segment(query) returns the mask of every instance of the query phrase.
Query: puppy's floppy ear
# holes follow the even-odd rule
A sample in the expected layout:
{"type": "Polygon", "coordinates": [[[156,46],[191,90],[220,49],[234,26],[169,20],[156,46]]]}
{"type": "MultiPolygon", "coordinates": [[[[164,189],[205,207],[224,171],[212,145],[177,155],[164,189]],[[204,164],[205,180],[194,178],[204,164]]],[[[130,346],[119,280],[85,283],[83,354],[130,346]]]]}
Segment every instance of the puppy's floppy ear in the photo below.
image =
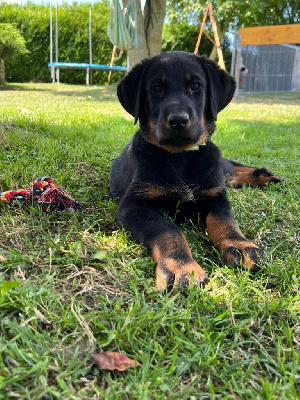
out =
{"type": "Polygon", "coordinates": [[[117,87],[117,92],[118,98],[121,104],[125,110],[135,118],[135,124],[138,120],[140,115],[140,105],[143,88],[143,78],[145,71],[150,63],[150,59],[144,59],[142,62],[133,67],[131,71],[121,80],[117,87]]]}
{"type": "Polygon", "coordinates": [[[217,120],[217,114],[228,105],[232,98],[236,87],[236,84],[234,78],[230,76],[227,72],[223,70],[213,61],[207,58],[202,56],[199,60],[206,74],[207,82],[207,118],[217,120]]]}

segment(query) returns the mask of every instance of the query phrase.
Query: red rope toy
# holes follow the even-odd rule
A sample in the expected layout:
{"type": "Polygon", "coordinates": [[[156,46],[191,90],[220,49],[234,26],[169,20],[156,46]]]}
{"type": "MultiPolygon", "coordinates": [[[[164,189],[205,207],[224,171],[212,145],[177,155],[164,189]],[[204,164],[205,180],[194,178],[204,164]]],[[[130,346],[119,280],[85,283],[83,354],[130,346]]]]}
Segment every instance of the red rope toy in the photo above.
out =
{"type": "Polygon", "coordinates": [[[44,211],[61,211],[66,209],[73,210],[77,210],[82,208],[81,204],[71,197],[71,195],[65,190],[61,188],[50,178],[44,177],[40,177],[31,183],[31,187],[29,188],[17,190],[12,190],[4,192],[0,192],[0,202],[5,204],[9,203],[37,201],[44,211]]]}

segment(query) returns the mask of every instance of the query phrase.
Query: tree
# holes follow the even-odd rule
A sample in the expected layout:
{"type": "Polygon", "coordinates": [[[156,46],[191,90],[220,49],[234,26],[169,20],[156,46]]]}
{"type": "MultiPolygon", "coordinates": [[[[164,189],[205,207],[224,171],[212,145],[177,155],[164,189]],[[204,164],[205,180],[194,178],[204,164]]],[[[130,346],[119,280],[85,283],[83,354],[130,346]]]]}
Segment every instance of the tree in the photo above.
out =
{"type": "MultiPolygon", "coordinates": [[[[299,9],[297,0],[284,1],[282,0],[271,0],[267,1],[263,0],[212,0],[213,11],[217,21],[217,25],[220,41],[224,38],[228,29],[234,30],[244,26],[250,27],[255,26],[293,24],[299,20],[299,9]]],[[[168,0],[168,19],[174,24],[181,22],[186,21],[190,24],[196,25],[202,22],[204,11],[206,7],[206,2],[196,2],[193,0],[168,0]]],[[[210,58],[216,59],[216,49],[214,46],[210,54],[210,58]]]]}
{"type": "Polygon", "coordinates": [[[16,55],[21,54],[25,54],[27,51],[25,44],[25,40],[17,28],[15,28],[12,24],[4,23],[0,23],[0,84],[5,84],[5,59],[13,59],[16,55]]]}
{"type": "Polygon", "coordinates": [[[151,57],[160,53],[162,48],[162,34],[166,11],[166,0],[146,0],[144,11],[142,13],[141,0],[136,0],[137,16],[137,46],[129,51],[128,52],[129,67],[131,68],[144,58],[151,57]]]}

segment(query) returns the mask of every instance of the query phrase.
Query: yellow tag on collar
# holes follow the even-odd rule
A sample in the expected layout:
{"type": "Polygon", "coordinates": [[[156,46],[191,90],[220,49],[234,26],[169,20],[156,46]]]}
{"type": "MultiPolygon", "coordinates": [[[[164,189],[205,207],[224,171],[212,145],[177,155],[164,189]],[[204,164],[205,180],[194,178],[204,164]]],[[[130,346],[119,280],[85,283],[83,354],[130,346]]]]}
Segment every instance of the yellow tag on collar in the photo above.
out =
{"type": "Polygon", "coordinates": [[[199,150],[200,145],[202,148],[202,146],[206,146],[206,142],[202,142],[202,143],[189,149],[188,150],[188,151],[192,151],[199,150]]]}

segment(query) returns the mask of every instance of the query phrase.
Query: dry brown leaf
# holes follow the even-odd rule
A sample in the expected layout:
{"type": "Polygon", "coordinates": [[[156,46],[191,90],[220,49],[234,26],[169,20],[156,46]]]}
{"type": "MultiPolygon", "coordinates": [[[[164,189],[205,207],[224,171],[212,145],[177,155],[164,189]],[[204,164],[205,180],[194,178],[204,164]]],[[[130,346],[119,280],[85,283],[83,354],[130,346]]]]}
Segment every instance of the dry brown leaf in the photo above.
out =
{"type": "Polygon", "coordinates": [[[99,354],[91,354],[91,356],[101,369],[113,370],[124,371],[128,369],[129,368],[137,366],[141,366],[141,364],[136,361],[129,358],[123,354],[122,353],[114,352],[103,352],[99,354]]]}

